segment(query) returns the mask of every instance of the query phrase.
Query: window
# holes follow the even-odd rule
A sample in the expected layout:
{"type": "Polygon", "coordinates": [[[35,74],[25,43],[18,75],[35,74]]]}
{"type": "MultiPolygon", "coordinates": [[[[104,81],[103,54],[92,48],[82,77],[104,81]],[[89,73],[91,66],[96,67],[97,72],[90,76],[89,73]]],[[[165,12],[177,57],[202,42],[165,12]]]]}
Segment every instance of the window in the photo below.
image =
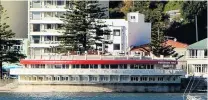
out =
{"type": "Polygon", "coordinates": [[[32,36],[34,44],[35,43],[39,43],[40,41],[40,36],[32,36]]]}
{"type": "Polygon", "coordinates": [[[120,36],[120,30],[118,29],[114,29],[113,32],[114,36],[120,36]]]}
{"type": "Polygon", "coordinates": [[[47,24],[46,27],[46,29],[52,29],[52,25],[51,24],[47,24]]]}
{"type": "Polygon", "coordinates": [[[119,67],[120,65],[120,69],[127,69],[127,64],[120,64],[119,67]]]}
{"type": "Polygon", "coordinates": [[[61,37],[57,36],[55,37],[55,41],[61,41],[61,37]]]}
{"type": "Polygon", "coordinates": [[[88,69],[89,67],[89,65],[87,64],[81,64],[81,69],[88,69]]]}
{"type": "Polygon", "coordinates": [[[41,6],[40,0],[32,0],[32,8],[40,8],[41,6]]]}
{"type": "Polygon", "coordinates": [[[101,69],[109,69],[109,65],[107,64],[102,64],[101,67],[101,69]]]}
{"type": "Polygon", "coordinates": [[[120,50],[120,44],[113,44],[113,49],[116,50],[120,50]]]}
{"type": "Polygon", "coordinates": [[[53,17],[53,13],[51,12],[48,12],[44,13],[45,17],[53,17]]]}
{"type": "Polygon", "coordinates": [[[62,67],[62,65],[60,64],[54,65],[55,67],[55,69],[61,69],[62,67]]]}
{"type": "Polygon", "coordinates": [[[51,48],[45,48],[44,51],[44,53],[51,53],[51,48]]]}
{"type": "Polygon", "coordinates": [[[135,16],[131,16],[131,19],[135,19],[135,16]]]}
{"type": "Polygon", "coordinates": [[[64,1],[62,0],[57,0],[57,4],[58,6],[63,5],[64,5],[64,1]]]}
{"type": "Polygon", "coordinates": [[[90,64],[90,69],[98,69],[98,65],[90,64]]]}
{"type": "Polygon", "coordinates": [[[52,36],[45,36],[44,39],[44,41],[52,41],[52,36]]]}
{"type": "Polygon", "coordinates": [[[158,81],[163,81],[163,77],[158,77],[158,81]]]}
{"type": "Polygon", "coordinates": [[[149,77],[149,81],[155,81],[155,77],[149,77]]]}
{"type": "Polygon", "coordinates": [[[32,12],[32,18],[33,20],[37,20],[41,19],[41,13],[39,12],[32,12]]]}
{"type": "Polygon", "coordinates": [[[118,65],[117,64],[113,64],[109,66],[111,67],[109,68],[114,69],[118,69],[118,65]]]}
{"type": "Polygon", "coordinates": [[[207,48],[206,50],[205,48],[204,53],[204,57],[207,58],[208,58],[207,48]]]}
{"type": "Polygon", "coordinates": [[[49,5],[53,5],[53,1],[52,0],[49,0],[45,1],[45,4],[51,6],[49,5]]]}
{"type": "Polygon", "coordinates": [[[40,24],[33,24],[33,32],[40,32],[40,24]]]}
{"type": "Polygon", "coordinates": [[[56,24],[56,29],[60,30],[61,28],[62,30],[62,25],[60,24],[56,24]]]}
{"type": "Polygon", "coordinates": [[[197,56],[197,50],[189,50],[190,56],[190,58],[196,58],[197,56]]]}

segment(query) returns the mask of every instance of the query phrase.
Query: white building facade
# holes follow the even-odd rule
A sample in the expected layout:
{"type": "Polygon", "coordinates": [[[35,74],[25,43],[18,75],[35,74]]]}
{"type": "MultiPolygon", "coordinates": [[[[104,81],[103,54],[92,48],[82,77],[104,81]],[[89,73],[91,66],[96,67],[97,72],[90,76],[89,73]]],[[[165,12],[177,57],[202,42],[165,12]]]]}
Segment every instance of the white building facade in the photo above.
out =
{"type": "MultiPolygon", "coordinates": [[[[33,1],[29,0],[28,3],[28,34],[28,38],[30,42],[30,55],[47,55],[52,53],[50,52],[58,51],[58,49],[53,47],[60,45],[60,40],[59,36],[62,35],[63,30],[60,30],[61,26],[62,23],[63,25],[63,21],[60,20],[60,16],[61,16],[65,13],[67,9],[65,8],[73,8],[73,5],[69,3],[65,0],[39,0],[33,1]]],[[[144,15],[137,12],[132,12],[127,15],[127,20],[123,19],[105,19],[107,25],[109,25],[109,29],[112,31],[112,35],[108,36],[107,35],[107,39],[112,40],[113,43],[109,45],[104,49],[107,51],[114,54],[117,53],[124,52],[128,51],[129,47],[132,46],[138,45],[145,44],[150,42],[151,34],[151,23],[148,23],[144,22],[144,15]]],[[[101,5],[102,6],[107,7],[109,6],[108,2],[100,1],[101,5]]],[[[108,12],[106,12],[107,17],[108,16],[108,12]]]]}
{"type": "MultiPolygon", "coordinates": [[[[31,56],[35,54],[36,55],[41,54],[46,55],[57,50],[56,48],[51,48],[60,45],[60,40],[59,36],[62,35],[62,31],[64,30],[60,30],[61,26],[62,23],[63,25],[63,21],[60,20],[60,18],[69,8],[73,9],[73,5],[67,0],[28,0],[28,38],[30,42],[29,49],[30,47],[30,54],[31,56]]],[[[107,1],[99,1],[104,7],[108,7],[109,5],[107,1]]],[[[106,17],[108,17],[108,10],[106,13],[106,17]]]]}
{"type": "Polygon", "coordinates": [[[151,35],[151,23],[148,23],[144,21],[144,15],[139,13],[140,12],[131,12],[127,14],[127,20],[123,19],[108,19],[104,20],[106,25],[108,25],[111,32],[111,35],[106,37],[107,40],[111,40],[112,42],[112,44],[107,44],[107,48],[105,48],[105,50],[113,54],[123,53],[126,52],[130,51],[130,47],[134,46],[143,45],[141,44],[146,44],[150,43],[151,35]]]}
{"type": "Polygon", "coordinates": [[[207,50],[208,52],[207,46],[208,46],[207,44],[208,40],[206,37],[206,39],[199,41],[189,46],[188,45],[187,52],[187,58],[186,56],[187,64],[187,75],[190,76],[202,77],[206,77],[207,79],[208,75],[208,54],[207,50]]]}

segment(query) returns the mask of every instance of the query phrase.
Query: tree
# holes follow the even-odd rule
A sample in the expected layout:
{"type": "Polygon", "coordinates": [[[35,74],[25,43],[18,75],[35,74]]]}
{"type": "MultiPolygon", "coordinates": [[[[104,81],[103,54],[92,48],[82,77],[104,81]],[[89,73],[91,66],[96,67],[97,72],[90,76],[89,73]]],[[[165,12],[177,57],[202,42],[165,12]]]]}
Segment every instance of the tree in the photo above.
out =
{"type": "Polygon", "coordinates": [[[150,44],[150,46],[151,50],[154,55],[159,57],[160,55],[164,55],[165,57],[168,56],[172,55],[176,55],[175,50],[174,52],[174,47],[171,47],[173,46],[167,44],[166,42],[167,40],[163,37],[165,37],[163,31],[160,31],[160,30],[159,26],[158,29],[153,29],[152,32],[153,33],[151,38],[152,40],[150,44]]]}
{"type": "Polygon", "coordinates": [[[126,16],[129,11],[130,13],[131,8],[133,5],[133,1],[131,0],[124,0],[123,3],[124,6],[120,9],[122,13],[123,12],[125,15],[126,16]]]}
{"type": "Polygon", "coordinates": [[[181,10],[182,16],[183,17],[185,21],[191,23],[189,22],[194,22],[195,20],[195,16],[201,16],[205,10],[206,12],[207,10],[207,1],[184,1],[182,4],[181,10]]]}
{"type": "Polygon", "coordinates": [[[11,32],[13,31],[9,29],[9,25],[8,25],[4,22],[10,17],[5,17],[6,15],[6,9],[5,11],[2,5],[0,5],[0,74],[1,80],[3,75],[2,72],[3,71],[2,68],[3,62],[7,62],[14,63],[19,61],[21,57],[22,58],[25,58],[25,55],[21,54],[19,50],[17,49],[13,49],[12,46],[16,44],[18,44],[19,41],[13,40],[12,38],[14,37],[15,33],[11,32]]]}
{"type": "Polygon", "coordinates": [[[153,54],[157,56],[162,55],[166,56],[171,55],[174,53],[174,48],[172,46],[165,44],[165,37],[164,32],[167,27],[169,23],[168,22],[168,18],[166,14],[165,14],[163,10],[165,6],[165,2],[157,1],[135,1],[134,4],[134,11],[138,11],[143,14],[145,15],[145,21],[147,21],[152,23],[152,30],[151,41],[150,45],[149,45],[153,54]]]}
{"type": "Polygon", "coordinates": [[[170,36],[176,37],[179,41],[189,44],[195,43],[196,41],[196,23],[195,16],[197,16],[198,35],[198,39],[201,40],[205,38],[207,38],[207,1],[183,1],[181,5],[181,16],[183,19],[183,21],[179,23],[177,22],[173,23],[166,31],[166,33],[170,36]]]}
{"type": "Polygon", "coordinates": [[[104,39],[103,40],[103,35],[106,35],[111,34],[107,31],[102,29],[106,27],[107,27],[104,23],[100,18],[104,18],[105,16],[105,14],[106,8],[102,7],[100,7],[100,5],[98,1],[89,1],[85,0],[87,1],[72,1],[74,8],[72,11],[70,11],[71,9],[64,14],[62,18],[62,19],[64,22],[63,29],[64,27],[65,31],[62,37],[61,37],[63,42],[62,43],[63,50],[64,52],[73,51],[82,51],[80,52],[91,50],[93,49],[94,45],[99,46],[100,44],[99,42],[103,43],[104,39]]]}

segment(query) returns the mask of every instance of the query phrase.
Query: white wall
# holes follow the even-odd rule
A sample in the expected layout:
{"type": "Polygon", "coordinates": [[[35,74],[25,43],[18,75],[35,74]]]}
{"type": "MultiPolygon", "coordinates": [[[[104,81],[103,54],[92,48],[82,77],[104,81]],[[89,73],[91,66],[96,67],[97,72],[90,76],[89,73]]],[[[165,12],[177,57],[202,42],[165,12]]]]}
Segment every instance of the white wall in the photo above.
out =
{"type": "Polygon", "coordinates": [[[150,43],[151,39],[151,24],[149,23],[139,23],[129,22],[128,25],[128,46],[127,44],[128,48],[130,46],[138,46],[144,44],[150,43]]]}

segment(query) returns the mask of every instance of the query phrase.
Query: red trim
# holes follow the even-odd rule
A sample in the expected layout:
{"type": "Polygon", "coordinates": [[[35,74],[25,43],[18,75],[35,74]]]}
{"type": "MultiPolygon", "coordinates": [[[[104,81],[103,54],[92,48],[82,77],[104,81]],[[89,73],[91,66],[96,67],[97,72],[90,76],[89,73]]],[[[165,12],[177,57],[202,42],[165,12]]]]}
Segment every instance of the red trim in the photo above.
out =
{"type": "Polygon", "coordinates": [[[20,63],[23,64],[177,64],[177,61],[169,60],[170,61],[166,60],[21,60],[20,63]]]}

